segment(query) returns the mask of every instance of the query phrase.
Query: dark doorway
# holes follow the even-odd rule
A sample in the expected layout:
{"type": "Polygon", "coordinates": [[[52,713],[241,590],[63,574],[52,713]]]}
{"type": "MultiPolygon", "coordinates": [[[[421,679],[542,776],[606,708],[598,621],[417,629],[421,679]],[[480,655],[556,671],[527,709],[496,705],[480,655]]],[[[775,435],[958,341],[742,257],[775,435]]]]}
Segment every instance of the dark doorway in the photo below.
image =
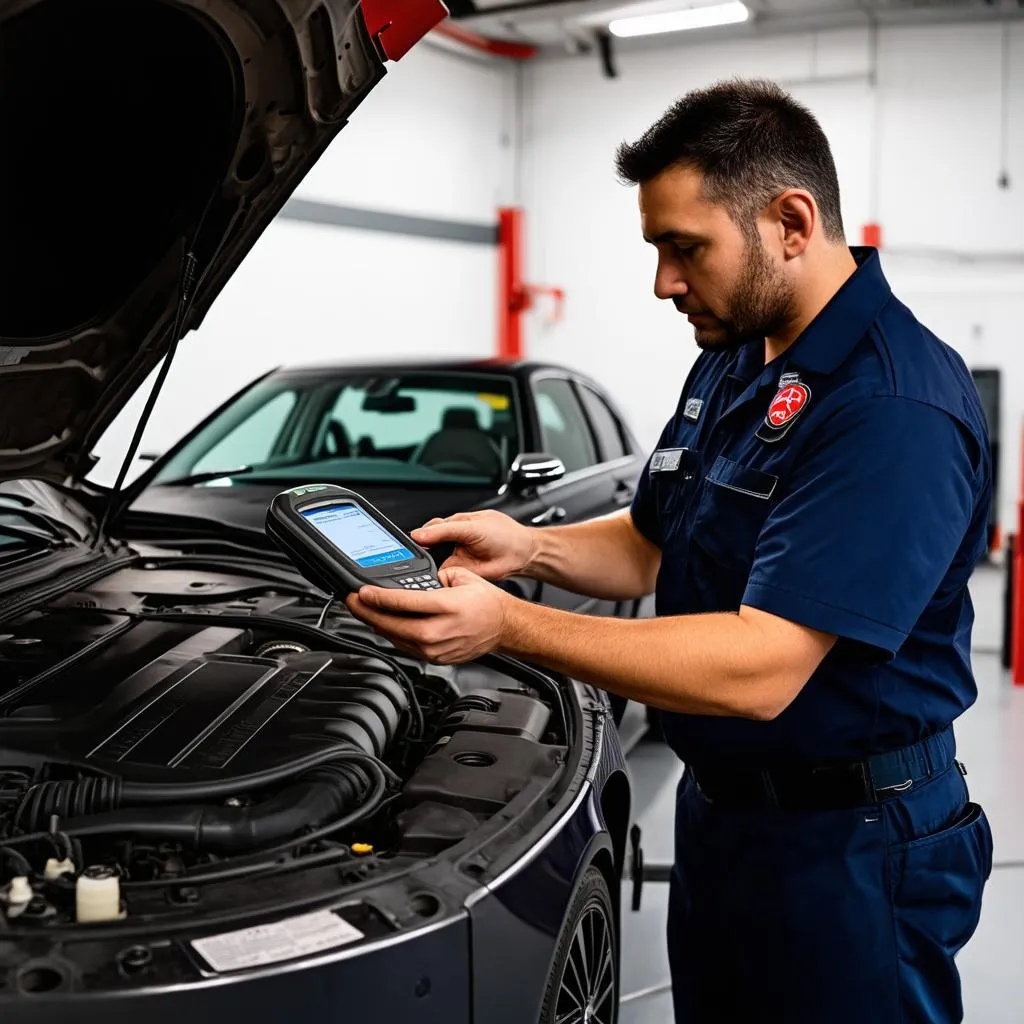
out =
{"type": "Polygon", "coordinates": [[[991,552],[996,540],[1000,494],[999,484],[1000,478],[999,472],[1001,444],[1001,371],[997,369],[978,369],[971,370],[987,421],[990,443],[993,472],[993,500],[988,533],[988,547],[991,552]]]}

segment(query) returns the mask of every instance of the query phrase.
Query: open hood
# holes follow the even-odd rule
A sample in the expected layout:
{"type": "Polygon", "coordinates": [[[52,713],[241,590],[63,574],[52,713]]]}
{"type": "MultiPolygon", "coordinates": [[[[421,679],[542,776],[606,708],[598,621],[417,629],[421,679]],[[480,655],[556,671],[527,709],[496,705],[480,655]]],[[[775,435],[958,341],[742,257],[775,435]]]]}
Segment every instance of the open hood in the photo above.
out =
{"type": "Polygon", "coordinates": [[[194,287],[182,325],[193,330],[244,256],[360,102],[385,74],[385,61],[397,59],[447,14],[439,0],[213,0],[0,0],[0,118],[5,140],[0,179],[0,478],[33,477],[57,482],[85,474],[96,440],[171,346],[187,253],[195,255],[194,287]]]}

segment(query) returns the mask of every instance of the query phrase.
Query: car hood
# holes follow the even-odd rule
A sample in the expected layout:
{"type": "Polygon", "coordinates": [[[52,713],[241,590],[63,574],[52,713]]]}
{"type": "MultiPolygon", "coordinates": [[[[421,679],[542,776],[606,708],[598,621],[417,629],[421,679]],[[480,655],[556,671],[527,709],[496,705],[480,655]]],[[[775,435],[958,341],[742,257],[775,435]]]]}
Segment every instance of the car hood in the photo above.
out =
{"type": "MultiPolygon", "coordinates": [[[[151,539],[184,531],[209,536],[211,521],[228,528],[263,534],[268,504],[284,488],[281,483],[270,484],[245,482],[231,487],[207,487],[150,486],[134,501],[119,525],[119,532],[131,539],[151,539]]],[[[407,487],[359,484],[359,491],[405,532],[416,529],[430,519],[484,506],[497,500],[494,489],[445,488],[411,490],[407,487]]]]}
{"type": "Polygon", "coordinates": [[[384,76],[386,60],[399,58],[447,13],[440,0],[187,0],[0,0],[0,121],[9,144],[0,163],[3,261],[0,290],[0,480],[30,477],[58,482],[83,478],[91,465],[90,451],[104,429],[172,346],[175,320],[193,330],[253,244],[359,103],[384,76]],[[179,311],[183,289],[192,298],[179,311]]]}

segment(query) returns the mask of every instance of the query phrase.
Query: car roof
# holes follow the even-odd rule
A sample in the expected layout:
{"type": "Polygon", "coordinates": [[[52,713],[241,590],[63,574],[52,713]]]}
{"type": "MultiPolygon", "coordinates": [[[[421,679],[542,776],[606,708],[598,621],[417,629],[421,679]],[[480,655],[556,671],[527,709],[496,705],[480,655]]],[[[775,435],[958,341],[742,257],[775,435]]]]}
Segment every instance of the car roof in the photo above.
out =
{"type": "Polygon", "coordinates": [[[426,360],[362,363],[352,362],[324,363],[278,367],[271,376],[293,377],[298,376],[342,376],[353,373],[364,374],[377,372],[394,374],[427,373],[468,373],[516,378],[521,382],[537,371],[550,371],[574,376],[586,380],[587,376],[581,372],[559,365],[534,361],[511,361],[496,359],[470,360],[426,360]]]}

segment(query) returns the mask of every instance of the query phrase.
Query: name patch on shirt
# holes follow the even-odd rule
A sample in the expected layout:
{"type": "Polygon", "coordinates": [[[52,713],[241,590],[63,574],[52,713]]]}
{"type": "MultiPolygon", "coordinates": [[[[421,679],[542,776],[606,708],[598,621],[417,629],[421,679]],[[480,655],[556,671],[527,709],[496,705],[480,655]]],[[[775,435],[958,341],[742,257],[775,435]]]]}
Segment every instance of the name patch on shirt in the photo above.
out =
{"type": "Polygon", "coordinates": [[[651,458],[650,467],[650,473],[667,472],[673,472],[679,469],[685,449],[681,448],[661,449],[654,452],[651,458]]]}
{"type": "Polygon", "coordinates": [[[686,401],[683,414],[686,419],[694,422],[698,422],[704,403],[702,398],[691,398],[686,401]]]}

